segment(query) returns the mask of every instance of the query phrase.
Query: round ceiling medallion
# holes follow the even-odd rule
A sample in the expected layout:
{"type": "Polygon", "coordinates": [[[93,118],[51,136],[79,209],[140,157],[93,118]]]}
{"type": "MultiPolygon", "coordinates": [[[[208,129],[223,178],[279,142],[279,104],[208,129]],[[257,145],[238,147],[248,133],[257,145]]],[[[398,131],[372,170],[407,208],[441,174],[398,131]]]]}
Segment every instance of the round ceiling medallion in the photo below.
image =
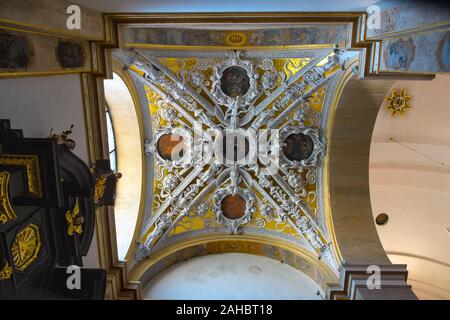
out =
{"type": "Polygon", "coordinates": [[[294,161],[301,161],[309,158],[313,152],[314,148],[314,144],[313,140],[309,136],[302,133],[295,133],[297,134],[292,134],[287,137],[284,141],[283,151],[285,155],[289,160],[294,161]]]}
{"type": "Polygon", "coordinates": [[[221,205],[222,212],[225,217],[229,219],[234,220],[238,219],[244,216],[246,208],[246,201],[238,194],[234,195],[229,195],[225,196],[222,200],[221,205]]]}
{"type": "Polygon", "coordinates": [[[186,146],[185,145],[183,136],[174,134],[167,133],[169,134],[164,134],[158,139],[157,144],[157,151],[160,156],[165,160],[177,160],[181,159],[184,155],[186,146]]]}
{"type": "Polygon", "coordinates": [[[226,225],[228,227],[231,234],[240,234],[240,226],[249,222],[253,213],[255,210],[254,204],[255,196],[250,190],[233,186],[228,186],[228,187],[219,189],[212,195],[212,199],[214,202],[213,209],[215,212],[218,223],[226,225]]]}
{"type": "Polygon", "coordinates": [[[381,213],[377,215],[375,220],[376,224],[381,226],[387,224],[388,220],[389,220],[389,216],[385,213],[381,213]]]}
{"type": "Polygon", "coordinates": [[[232,66],[227,68],[223,71],[222,76],[220,80],[220,85],[223,92],[226,95],[233,98],[240,97],[244,96],[248,91],[250,87],[250,79],[245,69],[239,66],[232,66]]]}

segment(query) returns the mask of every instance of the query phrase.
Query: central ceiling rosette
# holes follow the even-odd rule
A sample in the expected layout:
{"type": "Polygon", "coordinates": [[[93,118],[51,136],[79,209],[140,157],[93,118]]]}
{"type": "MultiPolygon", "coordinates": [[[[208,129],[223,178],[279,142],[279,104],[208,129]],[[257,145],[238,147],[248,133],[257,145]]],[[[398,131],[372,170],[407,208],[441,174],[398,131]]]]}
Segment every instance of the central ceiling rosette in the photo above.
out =
{"type": "Polygon", "coordinates": [[[234,234],[264,234],[294,242],[315,254],[335,269],[337,264],[331,251],[330,233],[326,226],[321,198],[322,186],[322,161],[326,151],[326,101],[331,99],[328,88],[348,58],[348,54],[342,50],[336,49],[276,51],[272,52],[248,51],[217,51],[205,52],[181,51],[168,54],[157,50],[130,50],[127,55],[129,70],[142,80],[151,115],[152,137],[146,140],[145,151],[154,160],[153,193],[151,212],[142,226],[140,239],[137,244],[136,259],[140,260],[170,242],[199,234],[211,233],[234,234]]]}

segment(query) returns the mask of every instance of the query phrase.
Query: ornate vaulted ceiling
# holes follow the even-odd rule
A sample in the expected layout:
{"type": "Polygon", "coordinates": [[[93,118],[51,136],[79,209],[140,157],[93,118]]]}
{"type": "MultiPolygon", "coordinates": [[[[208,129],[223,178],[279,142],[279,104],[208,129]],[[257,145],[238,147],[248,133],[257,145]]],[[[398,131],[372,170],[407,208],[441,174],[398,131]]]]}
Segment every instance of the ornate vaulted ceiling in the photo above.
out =
{"type": "Polygon", "coordinates": [[[217,236],[223,240],[250,237],[257,239],[271,239],[280,244],[288,244],[304,251],[327,271],[322,283],[337,275],[340,263],[334,241],[325,202],[326,184],[323,161],[326,156],[330,106],[336,97],[336,89],[346,69],[353,68],[357,53],[345,50],[348,29],[345,24],[309,26],[300,25],[295,28],[250,28],[223,30],[217,28],[207,31],[174,29],[163,32],[150,26],[125,29],[125,49],[115,50],[113,55],[132,78],[140,98],[146,135],[144,148],[149,164],[147,175],[146,206],[133,253],[138,266],[156,257],[160,251],[200,237],[217,236]]]}

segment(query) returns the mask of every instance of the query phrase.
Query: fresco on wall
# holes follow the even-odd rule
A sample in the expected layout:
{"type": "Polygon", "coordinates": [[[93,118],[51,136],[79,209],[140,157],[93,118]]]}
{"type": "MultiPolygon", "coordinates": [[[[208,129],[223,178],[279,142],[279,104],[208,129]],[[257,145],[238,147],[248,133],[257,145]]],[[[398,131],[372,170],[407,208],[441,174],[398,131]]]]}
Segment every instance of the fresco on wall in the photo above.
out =
{"type": "Polygon", "coordinates": [[[80,44],[75,42],[63,41],[59,41],[57,49],[57,53],[58,59],[62,67],[67,68],[78,68],[83,66],[84,62],[84,57],[83,50],[80,44]]]}
{"type": "Polygon", "coordinates": [[[0,77],[7,77],[12,75],[35,74],[44,75],[68,72],[68,68],[77,68],[76,71],[89,71],[91,67],[89,42],[85,40],[76,40],[62,39],[58,37],[35,33],[10,31],[2,31],[0,28],[0,77]]]}
{"type": "Polygon", "coordinates": [[[295,254],[291,251],[273,245],[247,241],[236,241],[217,241],[199,244],[184,248],[161,258],[146,271],[144,277],[144,283],[150,280],[163,271],[178,263],[183,262],[196,257],[214,254],[231,253],[240,253],[264,256],[287,264],[299,270],[315,281],[321,288],[325,289],[327,283],[337,281],[331,275],[326,273],[315,265],[300,255],[295,254]]]}
{"type": "Polygon", "coordinates": [[[200,30],[145,28],[130,27],[125,29],[125,41],[129,44],[171,45],[186,46],[228,46],[232,45],[261,46],[277,46],[338,43],[346,40],[347,28],[343,25],[336,25],[332,27],[326,26],[307,26],[279,29],[266,29],[234,31],[230,30],[200,30]]]}
{"type": "Polygon", "coordinates": [[[27,67],[29,63],[30,59],[30,54],[27,39],[23,36],[14,35],[9,33],[4,32],[0,32],[0,69],[22,69],[27,67]]]}
{"type": "Polygon", "coordinates": [[[436,58],[438,62],[441,69],[446,71],[450,71],[450,32],[447,32],[447,33],[443,35],[438,45],[438,49],[436,53],[436,58]]]}
{"type": "Polygon", "coordinates": [[[367,26],[366,34],[368,39],[382,40],[382,50],[379,68],[378,72],[400,72],[423,73],[450,72],[449,55],[449,39],[448,35],[450,27],[450,6],[442,6],[439,1],[410,1],[394,0],[387,2],[377,1],[376,5],[381,10],[380,27],[367,26]]]}
{"type": "Polygon", "coordinates": [[[389,33],[393,32],[398,29],[398,25],[399,17],[401,13],[399,7],[394,7],[382,12],[381,21],[381,27],[379,31],[379,33],[383,34],[384,33],[389,33]]]}
{"type": "Polygon", "coordinates": [[[407,70],[411,62],[414,58],[415,52],[415,47],[411,37],[406,40],[400,39],[390,42],[386,51],[385,52],[385,56],[386,66],[395,70],[400,70],[398,69],[407,70]]]}
{"type": "Polygon", "coordinates": [[[406,38],[401,38],[382,41],[382,57],[380,65],[380,71],[387,72],[392,72],[405,71],[413,73],[425,73],[450,72],[450,31],[431,31],[427,33],[419,33],[406,38]]]}

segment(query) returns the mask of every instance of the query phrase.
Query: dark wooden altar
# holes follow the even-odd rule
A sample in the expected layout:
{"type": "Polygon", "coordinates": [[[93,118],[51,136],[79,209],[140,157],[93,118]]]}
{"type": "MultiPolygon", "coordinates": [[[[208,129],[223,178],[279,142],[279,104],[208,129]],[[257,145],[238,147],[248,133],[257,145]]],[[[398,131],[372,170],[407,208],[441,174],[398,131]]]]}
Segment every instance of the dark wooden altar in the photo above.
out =
{"type": "Polygon", "coordinates": [[[0,120],[0,299],[103,299],[105,291],[105,270],[83,268],[82,257],[86,255],[90,247],[94,233],[95,222],[94,179],[87,165],[63,144],[52,138],[41,139],[31,138],[24,138],[21,130],[11,129],[10,120],[0,120]],[[68,279],[74,272],[67,273],[67,268],[72,265],[80,267],[79,289],[66,285],[74,279],[68,279]]]}

